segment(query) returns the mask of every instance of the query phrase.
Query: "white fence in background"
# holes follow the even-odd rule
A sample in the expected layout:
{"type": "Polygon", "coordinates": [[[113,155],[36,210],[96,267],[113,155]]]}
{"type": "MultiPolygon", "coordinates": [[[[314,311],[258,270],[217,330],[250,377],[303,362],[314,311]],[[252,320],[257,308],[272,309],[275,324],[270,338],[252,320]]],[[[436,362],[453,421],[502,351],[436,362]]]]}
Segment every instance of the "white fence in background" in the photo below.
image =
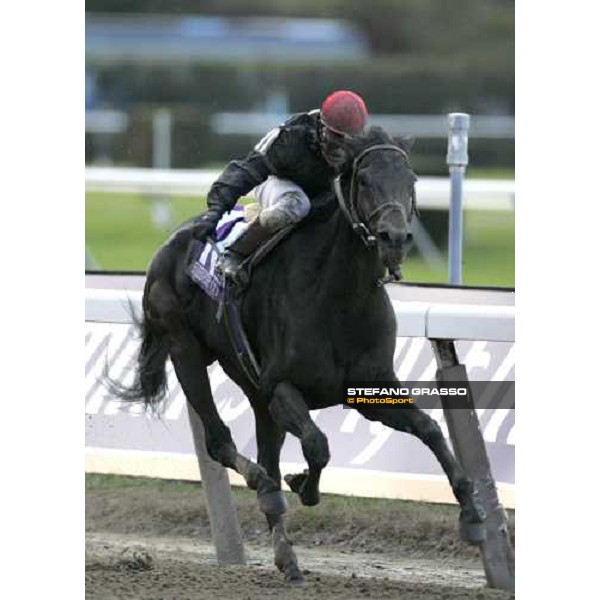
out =
{"type": "MultiPolygon", "coordinates": [[[[212,131],[219,135],[242,135],[260,137],[267,131],[279,125],[291,115],[285,113],[245,112],[220,112],[212,115],[210,122],[212,131]]],[[[370,124],[382,126],[390,135],[405,135],[420,138],[445,138],[447,134],[447,122],[446,115],[372,114],[370,118],[370,124]]],[[[469,134],[470,138],[497,139],[515,139],[515,117],[510,115],[473,115],[469,134]]],[[[101,109],[86,110],[86,132],[94,134],[116,134],[125,133],[130,118],[124,111],[101,109]]]]}
{"type": "MultiPolygon", "coordinates": [[[[446,114],[434,115],[374,114],[369,117],[370,124],[381,126],[391,135],[404,135],[419,138],[445,138],[449,132],[446,114]]],[[[245,135],[262,137],[265,132],[281,124],[288,117],[285,115],[271,114],[259,112],[216,112],[211,119],[211,126],[214,132],[221,135],[245,135]]],[[[503,139],[515,139],[515,117],[507,115],[474,115],[469,133],[470,138],[503,139]]]]}
{"type": "MultiPolygon", "coordinates": [[[[219,170],[179,170],[140,168],[87,167],[85,171],[86,191],[105,192],[136,193],[147,195],[186,196],[201,196],[206,194],[220,174],[219,170]]],[[[464,208],[482,210],[514,210],[515,184],[513,180],[467,179],[464,183],[464,208]]],[[[424,209],[449,209],[450,183],[447,177],[423,177],[418,180],[416,189],[418,206],[424,209]]]]}

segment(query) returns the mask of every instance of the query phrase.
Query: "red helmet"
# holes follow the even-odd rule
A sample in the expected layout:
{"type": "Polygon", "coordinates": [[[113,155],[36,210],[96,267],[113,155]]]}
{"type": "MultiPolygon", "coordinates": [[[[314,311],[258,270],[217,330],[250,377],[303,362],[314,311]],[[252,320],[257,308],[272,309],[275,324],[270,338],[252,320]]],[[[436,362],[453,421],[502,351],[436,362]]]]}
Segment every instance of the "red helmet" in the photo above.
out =
{"type": "Polygon", "coordinates": [[[321,107],[321,119],[324,125],[333,131],[340,134],[354,135],[362,132],[366,124],[368,117],[368,111],[362,98],[358,95],[350,91],[341,90],[332,93],[326,98],[321,107]]]}

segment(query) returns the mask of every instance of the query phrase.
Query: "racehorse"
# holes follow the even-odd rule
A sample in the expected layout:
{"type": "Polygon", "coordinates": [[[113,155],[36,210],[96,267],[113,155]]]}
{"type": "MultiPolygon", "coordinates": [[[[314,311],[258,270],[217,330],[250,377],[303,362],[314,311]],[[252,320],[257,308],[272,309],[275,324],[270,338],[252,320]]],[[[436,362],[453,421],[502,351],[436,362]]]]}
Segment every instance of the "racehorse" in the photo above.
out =
{"type": "MultiPolygon", "coordinates": [[[[386,268],[393,270],[403,262],[411,241],[411,222],[415,209],[415,176],[410,165],[406,146],[388,136],[381,128],[373,127],[355,143],[353,168],[335,180],[331,192],[313,200],[314,211],[255,268],[241,308],[242,321],[260,367],[260,378],[256,387],[240,365],[222,320],[216,319],[218,307],[186,273],[193,241],[191,224],[181,226],[156,253],[148,269],[142,304],[143,314],[139,325],[142,335],[133,387],[112,389],[121,399],[145,402],[146,407],[157,408],[166,395],[165,362],[169,356],[187,400],[203,421],[208,454],[217,462],[240,473],[257,496],[273,536],[275,563],[289,581],[301,581],[303,577],[284,524],[285,500],[281,490],[280,451],[287,432],[299,438],[308,469],[303,473],[286,477],[286,482],[306,506],[319,502],[319,478],[330,457],[327,438],[311,418],[309,411],[343,403],[346,381],[398,382],[392,365],[396,339],[396,317],[382,282],[386,268]],[[257,463],[239,453],[228,429],[220,417],[213,399],[207,369],[215,360],[246,395],[256,416],[257,463]]],[[[354,405],[364,417],[416,436],[432,450],[447,476],[460,508],[460,523],[481,523],[484,517],[471,480],[467,478],[451,452],[438,424],[414,404],[399,408],[354,405]]]]}

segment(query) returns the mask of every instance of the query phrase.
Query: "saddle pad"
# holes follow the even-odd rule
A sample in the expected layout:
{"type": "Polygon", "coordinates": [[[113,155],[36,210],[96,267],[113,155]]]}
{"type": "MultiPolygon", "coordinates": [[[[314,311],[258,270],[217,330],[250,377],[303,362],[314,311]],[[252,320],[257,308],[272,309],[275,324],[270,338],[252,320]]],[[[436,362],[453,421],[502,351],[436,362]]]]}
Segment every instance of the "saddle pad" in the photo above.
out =
{"type": "Polygon", "coordinates": [[[244,220],[244,208],[237,205],[231,212],[223,216],[218,223],[215,232],[216,241],[209,239],[205,242],[197,242],[192,251],[192,259],[188,268],[188,273],[192,280],[198,284],[213,300],[219,301],[222,295],[223,283],[221,274],[217,267],[222,251],[236,239],[249,226],[244,220]]]}
{"type": "Polygon", "coordinates": [[[188,273],[192,280],[200,286],[207,295],[215,301],[219,301],[223,290],[223,282],[220,272],[216,268],[219,262],[220,252],[216,245],[210,239],[205,242],[197,242],[192,255],[192,260],[188,268],[188,273]]]}

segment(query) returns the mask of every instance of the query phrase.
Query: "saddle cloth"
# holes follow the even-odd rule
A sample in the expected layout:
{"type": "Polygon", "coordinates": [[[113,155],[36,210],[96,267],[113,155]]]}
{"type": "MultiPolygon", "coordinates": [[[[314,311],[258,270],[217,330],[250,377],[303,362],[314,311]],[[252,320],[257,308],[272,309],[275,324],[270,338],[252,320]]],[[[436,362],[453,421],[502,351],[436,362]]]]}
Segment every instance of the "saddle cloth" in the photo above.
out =
{"type": "Polygon", "coordinates": [[[196,241],[196,246],[192,248],[192,259],[188,268],[188,274],[212,300],[218,303],[217,320],[220,321],[221,316],[225,315],[225,323],[229,337],[241,367],[246,374],[250,382],[257,388],[260,375],[260,369],[244,331],[240,317],[238,304],[230,295],[221,271],[218,267],[221,254],[226,247],[232,243],[249,226],[244,220],[244,208],[236,206],[231,212],[220,220],[215,231],[215,240],[209,239],[204,242],[196,241]]]}
{"type": "Polygon", "coordinates": [[[198,284],[213,300],[219,301],[223,291],[223,282],[221,272],[217,268],[222,252],[242,234],[248,226],[244,219],[244,207],[236,206],[227,214],[222,217],[218,223],[215,232],[214,240],[208,238],[205,243],[198,241],[192,251],[192,258],[188,269],[188,273],[192,280],[198,284]]]}

